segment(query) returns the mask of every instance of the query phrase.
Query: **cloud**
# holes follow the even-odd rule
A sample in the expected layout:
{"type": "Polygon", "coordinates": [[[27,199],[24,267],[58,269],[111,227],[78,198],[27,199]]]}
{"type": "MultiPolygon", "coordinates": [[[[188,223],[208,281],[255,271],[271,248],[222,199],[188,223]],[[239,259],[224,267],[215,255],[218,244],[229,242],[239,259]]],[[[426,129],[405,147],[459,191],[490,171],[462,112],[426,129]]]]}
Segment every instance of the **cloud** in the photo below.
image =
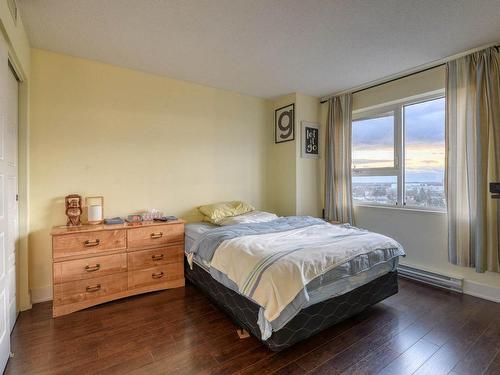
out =
{"type": "Polygon", "coordinates": [[[416,104],[405,107],[404,112],[406,136],[406,140],[407,144],[416,143],[423,143],[427,144],[440,143],[444,143],[445,133],[445,102],[444,98],[429,101],[416,104]]]}
{"type": "Polygon", "coordinates": [[[352,129],[352,140],[354,147],[362,147],[366,148],[367,146],[386,147],[394,145],[394,133],[393,116],[386,117],[382,117],[371,119],[354,121],[352,129]]]}
{"type": "MultiPolygon", "coordinates": [[[[407,145],[439,145],[444,144],[445,132],[445,99],[440,99],[428,101],[407,106],[404,108],[405,134],[407,145]]],[[[394,119],[391,114],[390,116],[354,121],[353,124],[352,134],[353,148],[359,148],[389,147],[394,145],[394,119]]]]}

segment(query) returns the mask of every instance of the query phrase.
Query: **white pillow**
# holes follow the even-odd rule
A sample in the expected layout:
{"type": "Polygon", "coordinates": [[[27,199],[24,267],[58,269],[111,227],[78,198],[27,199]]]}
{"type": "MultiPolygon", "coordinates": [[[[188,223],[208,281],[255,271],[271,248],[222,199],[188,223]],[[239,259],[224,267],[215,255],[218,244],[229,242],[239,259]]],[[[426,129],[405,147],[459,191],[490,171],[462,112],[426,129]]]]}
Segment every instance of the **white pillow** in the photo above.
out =
{"type": "Polygon", "coordinates": [[[266,222],[277,219],[279,217],[272,213],[261,211],[253,211],[251,212],[235,216],[225,218],[219,222],[219,225],[223,226],[248,223],[253,223],[266,222]]]}

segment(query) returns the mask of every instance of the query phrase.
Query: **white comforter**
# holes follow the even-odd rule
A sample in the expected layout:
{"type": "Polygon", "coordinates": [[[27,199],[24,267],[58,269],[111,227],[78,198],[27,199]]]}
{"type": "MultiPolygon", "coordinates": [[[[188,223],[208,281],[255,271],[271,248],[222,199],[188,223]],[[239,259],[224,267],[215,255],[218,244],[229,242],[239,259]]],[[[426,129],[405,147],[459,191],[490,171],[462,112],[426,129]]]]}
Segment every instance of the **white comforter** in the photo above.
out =
{"type": "Polygon", "coordinates": [[[211,266],[228,276],[238,287],[240,293],[252,299],[264,309],[264,317],[270,322],[277,318],[282,311],[311,280],[356,257],[380,249],[401,249],[401,245],[389,237],[347,226],[341,226],[325,223],[277,233],[242,236],[225,241],[218,247],[211,262],[211,266]]]}

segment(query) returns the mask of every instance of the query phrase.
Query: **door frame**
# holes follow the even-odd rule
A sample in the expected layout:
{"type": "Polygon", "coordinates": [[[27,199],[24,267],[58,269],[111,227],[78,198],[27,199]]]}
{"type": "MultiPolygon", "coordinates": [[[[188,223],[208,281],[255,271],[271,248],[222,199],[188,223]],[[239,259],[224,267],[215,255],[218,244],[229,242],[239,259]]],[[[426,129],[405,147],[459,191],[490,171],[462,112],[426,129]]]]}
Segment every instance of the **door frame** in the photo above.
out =
{"type": "Polygon", "coordinates": [[[19,222],[18,263],[16,263],[16,274],[17,284],[16,288],[17,308],[18,312],[30,309],[32,308],[29,284],[29,253],[28,249],[29,241],[29,83],[27,75],[16,61],[15,55],[12,50],[12,46],[7,42],[8,50],[8,63],[18,80],[18,187],[19,201],[18,206],[19,222]]]}
{"type": "MultiPolygon", "coordinates": [[[[11,317],[10,292],[9,295],[9,300],[7,301],[9,318],[9,332],[12,332],[18,317],[20,311],[19,308],[18,296],[19,290],[19,279],[20,273],[18,265],[19,261],[19,205],[19,157],[17,154],[16,163],[17,172],[16,176],[16,187],[17,223],[17,238],[14,245],[15,263],[14,271],[15,273],[15,308],[15,312],[14,321],[11,321],[11,317]]],[[[16,72],[9,59],[8,62],[8,66],[10,73],[16,82],[17,88],[17,104],[16,108],[17,116],[17,145],[16,150],[19,155],[19,86],[20,81],[17,73],[16,72]]],[[[8,210],[10,195],[7,186],[7,210],[8,210]]],[[[12,281],[9,275],[9,283],[12,281]]],[[[9,148],[6,144],[6,150],[9,148]]],[[[10,216],[10,211],[8,211],[8,215],[10,216]]],[[[9,244],[11,239],[9,237],[9,244]]],[[[8,94],[10,97],[10,92],[8,94]]]]}

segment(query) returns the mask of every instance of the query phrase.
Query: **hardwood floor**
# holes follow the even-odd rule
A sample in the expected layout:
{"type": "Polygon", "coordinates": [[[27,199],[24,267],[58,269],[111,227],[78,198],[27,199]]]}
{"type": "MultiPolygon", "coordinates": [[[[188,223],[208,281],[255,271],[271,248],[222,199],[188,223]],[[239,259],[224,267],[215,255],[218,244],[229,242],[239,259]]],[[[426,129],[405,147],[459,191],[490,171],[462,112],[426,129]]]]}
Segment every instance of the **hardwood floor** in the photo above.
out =
{"type": "Polygon", "coordinates": [[[51,319],[51,303],[37,304],[31,310],[20,314],[12,335],[12,350],[16,355],[10,359],[6,370],[7,374],[270,374],[401,374],[451,374],[455,375],[500,374],[500,305],[468,296],[449,293],[400,279],[400,292],[366,311],[280,353],[270,352],[252,337],[240,340],[237,335],[235,325],[193,286],[120,300],[55,319],[51,319]]]}

